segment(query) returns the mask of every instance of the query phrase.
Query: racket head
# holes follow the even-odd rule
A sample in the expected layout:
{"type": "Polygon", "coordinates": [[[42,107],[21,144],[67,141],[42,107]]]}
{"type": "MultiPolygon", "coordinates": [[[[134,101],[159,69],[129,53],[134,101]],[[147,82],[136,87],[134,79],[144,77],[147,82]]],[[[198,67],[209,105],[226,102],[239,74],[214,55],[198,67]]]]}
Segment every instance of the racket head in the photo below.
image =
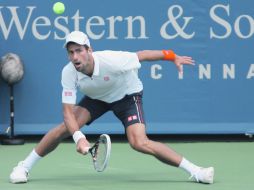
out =
{"type": "Polygon", "coordinates": [[[90,150],[90,152],[93,158],[93,162],[94,168],[97,172],[101,172],[104,171],[108,164],[110,156],[111,150],[111,140],[108,134],[102,134],[97,140],[95,144],[90,150]]]}

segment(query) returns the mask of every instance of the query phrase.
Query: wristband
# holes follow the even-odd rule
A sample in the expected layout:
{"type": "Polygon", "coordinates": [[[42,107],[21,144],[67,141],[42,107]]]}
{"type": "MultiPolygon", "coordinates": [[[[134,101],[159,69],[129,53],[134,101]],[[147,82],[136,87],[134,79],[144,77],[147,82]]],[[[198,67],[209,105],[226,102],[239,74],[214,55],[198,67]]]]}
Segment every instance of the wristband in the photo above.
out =
{"type": "Polygon", "coordinates": [[[176,56],[174,52],[171,50],[162,50],[163,54],[164,54],[164,58],[162,59],[167,60],[174,61],[176,56]]]}
{"type": "Polygon", "coordinates": [[[76,144],[77,144],[80,139],[82,138],[86,138],[84,134],[80,131],[75,131],[73,135],[73,139],[76,144]]]}

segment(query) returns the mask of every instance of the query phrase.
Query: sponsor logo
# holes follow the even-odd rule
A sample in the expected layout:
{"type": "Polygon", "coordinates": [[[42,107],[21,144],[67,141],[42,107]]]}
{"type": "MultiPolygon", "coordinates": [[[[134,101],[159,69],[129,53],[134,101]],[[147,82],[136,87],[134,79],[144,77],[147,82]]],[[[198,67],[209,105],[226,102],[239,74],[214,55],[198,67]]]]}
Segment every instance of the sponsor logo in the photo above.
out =
{"type": "Polygon", "coordinates": [[[110,77],[108,76],[104,76],[104,81],[109,81],[110,79],[110,77]]]}
{"type": "Polygon", "coordinates": [[[72,96],[72,92],[70,91],[65,91],[64,94],[66,96],[72,96]]]}
{"type": "Polygon", "coordinates": [[[132,122],[130,121],[137,120],[138,119],[137,115],[133,115],[128,117],[128,122],[132,122]]]}

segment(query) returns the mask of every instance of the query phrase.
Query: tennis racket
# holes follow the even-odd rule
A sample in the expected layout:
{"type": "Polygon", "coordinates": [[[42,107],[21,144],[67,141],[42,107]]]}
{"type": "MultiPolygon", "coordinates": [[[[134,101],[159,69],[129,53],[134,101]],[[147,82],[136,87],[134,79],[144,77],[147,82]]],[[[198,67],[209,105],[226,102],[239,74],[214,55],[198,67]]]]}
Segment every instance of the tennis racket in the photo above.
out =
{"type": "Polygon", "coordinates": [[[94,167],[97,172],[101,172],[104,171],[107,166],[109,160],[111,149],[111,142],[110,137],[106,134],[102,134],[97,140],[93,146],[89,149],[89,153],[90,152],[93,159],[93,163],[94,167]]]}

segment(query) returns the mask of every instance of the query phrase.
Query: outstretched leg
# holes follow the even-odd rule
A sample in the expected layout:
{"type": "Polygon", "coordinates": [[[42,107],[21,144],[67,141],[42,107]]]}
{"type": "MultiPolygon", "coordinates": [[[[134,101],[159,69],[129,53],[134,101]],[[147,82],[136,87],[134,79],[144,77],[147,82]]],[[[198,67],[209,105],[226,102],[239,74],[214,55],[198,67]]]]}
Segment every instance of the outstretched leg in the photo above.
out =
{"type": "Polygon", "coordinates": [[[214,170],[212,167],[208,168],[202,168],[198,166],[195,165],[176,152],[171,148],[162,143],[150,140],[147,136],[145,130],[145,125],[140,123],[136,123],[127,127],[126,131],[128,140],[132,148],[138,151],[143,153],[152,155],[164,163],[173,166],[182,168],[190,174],[197,182],[208,183],[213,183],[213,180],[214,170]]]}
{"type": "Polygon", "coordinates": [[[145,128],[144,124],[138,123],[132,125],[128,127],[126,131],[128,140],[132,148],[138,151],[143,153],[152,155],[164,163],[177,167],[179,166],[182,160],[182,156],[175,152],[174,150],[162,143],[150,140],[147,136],[145,132],[145,128]]]}
{"type": "MultiPolygon", "coordinates": [[[[43,157],[45,156],[54,150],[59,144],[62,140],[70,135],[67,129],[64,124],[64,122],[56,127],[50,130],[42,139],[38,144],[34,150],[22,161],[18,163],[19,164],[15,167],[10,175],[10,182],[15,183],[24,183],[28,181],[28,174],[34,165],[36,163],[43,157]]],[[[78,123],[80,128],[87,123],[90,119],[90,113],[84,108],[77,106],[73,110],[78,123]]]]}

